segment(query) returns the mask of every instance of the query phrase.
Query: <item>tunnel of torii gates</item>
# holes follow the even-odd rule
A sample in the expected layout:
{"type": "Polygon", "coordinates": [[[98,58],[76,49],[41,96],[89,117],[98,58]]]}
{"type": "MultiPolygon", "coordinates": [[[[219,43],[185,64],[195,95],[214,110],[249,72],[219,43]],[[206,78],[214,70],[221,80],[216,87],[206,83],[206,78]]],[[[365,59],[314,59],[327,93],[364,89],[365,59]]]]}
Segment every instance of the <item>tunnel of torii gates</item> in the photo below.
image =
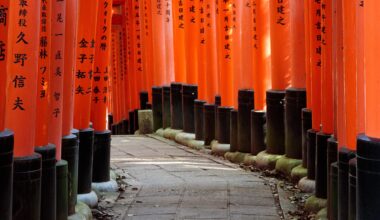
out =
{"type": "Polygon", "coordinates": [[[139,115],[143,113],[152,115],[152,130],[164,133],[169,130],[195,134],[195,139],[209,145],[214,140],[229,147],[229,151],[256,155],[258,166],[260,158],[274,158],[267,168],[275,168],[302,184],[308,181],[315,187],[313,199],[326,203],[329,219],[357,219],[368,220],[380,218],[380,77],[377,60],[380,56],[380,0],[324,0],[89,0],[0,0],[0,219],[14,219],[64,219],[74,214],[77,200],[92,194],[92,184],[110,182],[110,148],[111,134],[132,134],[139,129],[139,115]],[[280,169],[283,163],[288,169],[280,169]]]}

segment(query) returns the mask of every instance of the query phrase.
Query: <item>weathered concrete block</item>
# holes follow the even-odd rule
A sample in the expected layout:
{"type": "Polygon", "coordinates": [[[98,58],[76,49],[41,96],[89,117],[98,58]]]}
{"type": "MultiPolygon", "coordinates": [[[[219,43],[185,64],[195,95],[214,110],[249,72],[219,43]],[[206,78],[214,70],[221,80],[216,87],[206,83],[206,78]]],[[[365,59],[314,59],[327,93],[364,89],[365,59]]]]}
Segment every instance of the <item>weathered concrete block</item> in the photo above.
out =
{"type": "Polygon", "coordinates": [[[161,128],[157,130],[155,134],[161,137],[164,137],[164,130],[165,129],[161,128]]]}
{"type": "Polygon", "coordinates": [[[302,160],[289,158],[285,156],[281,158],[276,162],[276,170],[281,173],[285,175],[290,177],[293,168],[294,168],[302,163],[302,160]]]}
{"type": "Polygon", "coordinates": [[[68,220],[91,220],[93,219],[91,209],[84,203],[80,202],[79,201],[75,207],[75,209],[76,213],[74,215],[68,216],[68,220]]]}
{"type": "Polygon", "coordinates": [[[230,151],[230,144],[222,144],[220,143],[216,140],[215,140],[211,142],[211,148],[212,154],[220,156],[224,156],[225,154],[226,153],[230,151]]]}
{"type": "Polygon", "coordinates": [[[139,130],[140,134],[149,134],[153,133],[153,111],[151,110],[139,110],[138,112],[138,116],[139,130]]]}
{"type": "Polygon", "coordinates": [[[271,170],[275,169],[276,166],[276,162],[281,158],[285,156],[283,155],[268,154],[266,151],[261,151],[256,157],[256,166],[261,169],[266,169],[271,170]]]}
{"type": "Polygon", "coordinates": [[[324,208],[322,209],[317,213],[316,218],[318,220],[328,220],[328,215],[327,208],[324,208]]]}
{"type": "Polygon", "coordinates": [[[195,140],[195,134],[191,133],[181,132],[179,133],[177,133],[174,139],[175,139],[176,142],[180,144],[185,146],[189,146],[190,145],[190,141],[195,140]]]}
{"type": "Polygon", "coordinates": [[[306,177],[302,178],[298,183],[298,186],[301,191],[307,193],[314,193],[315,191],[315,180],[311,180],[306,177]]]}
{"type": "Polygon", "coordinates": [[[190,140],[189,143],[189,147],[196,150],[201,150],[205,149],[205,142],[200,140],[190,140]]]}
{"type": "Polygon", "coordinates": [[[95,207],[97,207],[98,203],[98,198],[97,194],[93,191],[89,192],[91,193],[83,194],[78,194],[77,199],[78,202],[80,202],[84,203],[88,206],[92,208],[95,207]]]}
{"type": "Polygon", "coordinates": [[[307,168],[303,167],[302,164],[292,169],[291,174],[291,179],[293,182],[297,182],[301,179],[307,176],[307,168]]]}
{"type": "Polygon", "coordinates": [[[163,136],[168,139],[173,140],[175,140],[176,135],[184,131],[180,130],[179,130],[168,128],[167,127],[164,131],[164,132],[163,136]]]}
{"type": "Polygon", "coordinates": [[[322,209],[327,207],[327,199],[324,199],[316,197],[314,195],[310,197],[306,200],[305,206],[305,210],[309,212],[316,213],[320,211],[322,209]]]}

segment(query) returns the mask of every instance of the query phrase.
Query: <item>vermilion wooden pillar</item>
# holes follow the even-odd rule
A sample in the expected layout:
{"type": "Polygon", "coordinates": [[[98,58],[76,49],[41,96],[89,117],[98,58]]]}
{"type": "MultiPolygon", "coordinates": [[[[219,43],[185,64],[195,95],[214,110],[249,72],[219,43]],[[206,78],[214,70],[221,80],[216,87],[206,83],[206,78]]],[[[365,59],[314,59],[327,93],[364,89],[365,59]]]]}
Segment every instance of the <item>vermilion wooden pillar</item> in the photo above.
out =
{"type": "Polygon", "coordinates": [[[198,61],[197,59],[198,67],[197,71],[198,77],[198,98],[202,100],[207,100],[211,99],[207,96],[207,83],[208,85],[207,76],[207,75],[211,73],[208,73],[207,70],[209,63],[207,47],[206,34],[207,23],[206,19],[207,15],[206,9],[207,11],[207,2],[205,1],[201,1],[197,3],[196,12],[196,20],[198,23],[198,32],[199,32],[197,45],[198,49],[198,61]]]}
{"type": "Polygon", "coordinates": [[[234,80],[232,54],[232,29],[234,25],[233,14],[233,1],[218,1],[217,27],[218,53],[218,64],[220,72],[219,78],[220,86],[220,94],[222,101],[222,106],[234,106],[234,80]]]}
{"type": "MultiPolygon", "coordinates": [[[[380,17],[378,10],[380,7],[380,2],[375,0],[366,0],[364,3],[364,46],[365,68],[365,135],[359,136],[357,144],[357,212],[356,218],[359,220],[370,219],[368,220],[377,219],[380,214],[378,206],[380,193],[377,185],[380,184],[378,164],[380,159],[378,150],[380,145],[380,129],[379,125],[380,119],[378,112],[379,108],[379,92],[380,86],[379,82],[378,61],[380,45],[378,40],[380,36],[379,25],[378,21],[380,17]]],[[[363,3],[361,0],[359,3],[363,3]]]]}
{"type": "Polygon", "coordinates": [[[112,1],[108,0],[103,0],[99,2],[99,6],[97,16],[96,41],[95,54],[93,82],[92,109],[93,127],[95,131],[94,138],[94,161],[92,182],[99,183],[110,181],[110,161],[111,133],[107,128],[107,113],[108,95],[109,91],[108,82],[111,76],[111,61],[110,57],[111,47],[112,10],[112,1]]]}
{"type": "Polygon", "coordinates": [[[114,123],[112,128],[113,134],[120,134],[119,127],[120,119],[121,121],[120,113],[118,105],[119,105],[119,97],[118,99],[119,91],[119,85],[118,80],[119,82],[119,77],[116,51],[118,50],[117,37],[117,30],[116,25],[112,25],[112,33],[111,37],[112,41],[111,61],[112,71],[111,76],[112,74],[112,101],[113,115],[114,123]]]}
{"type": "Polygon", "coordinates": [[[345,95],[346,126],[346,133],[347,143],[346,147],[352,150],[356,150],[357,123],[357,58],[357,48],[356,44],[357,40],[356,18],[357,6],[357,1],[353,0],[347,1],[342,1],[343,11],[343,47],[344,69],[345,95]]]}
{"type": "Polygon", "coordinates": [[[18,1],[10,1],[8,14],[9,12],[9,33],[7,43],[12,46],[6,51],[8,56],[7,63],[9,73],[7,77],[7,91],[6,114],[5,127],[12,129],[15,133],[15,145],[14,176],[13,214],[12,219],[27,219],[36,220],[40,219],[41,167],[41,156],[34,153],[35,141],[36,109],[37,83],[39,40],[39,24],[40,2],[27,0],[21,3],[18,1]]]}
{"type": "Polygon", "coordinates": [[[206,15],[205,22],[206,22],[205,31],[205,42],[208,53],[207,60],[207,72],[206,76],[207,88],[207,97],[208,97],[207,101],[211,104],[214,100],[216,95],[218,95],[220,90],[219,85],[219,69],[217,56],[217,17],[216,12],[217,8],[216,1],[212,0],[207,0],[205,11],[206,15]]]}
{"type": "Polygon", "coordinates": [[[13,174],[13,133],[9,130],[5,130],[5,122],[6,90],[6,82],[8,74],[7,68],[8,50],[9,46],[8,42],[9,12],[9,0],[2,0],[0,3],[0,14],[2,14],[2,18],[0,24],[0,72],[3,72],[0,76],[0,97],[4,97],[0,104],[0,163],[3,165],[0,165],[0,194],[3,196],[0,200],[0,211],[4,219],[8,220],[12,219],[12,196],[13,174]]]}
{"type": "Polygon", "coordinates": [[[73,215],[75,212],[75,207],[77,200],[78,165],[78,136],[77,130],[73,130],[74,106],[74,72],[76,61],[76,42],[77,24],[78,1],[74,0],[66,0],[65,34],[64,45],[65,46],[64,53],[64,60],[63,79],[64,83],[62,97],[61,96],[63,104],[61,112],[62,116],[62,159],[67,161],[68,167],[68,172],[67,176],[69,177],[67,183],[68,211],[67,215],[73,215]]]}
{"type": "Polygon", "coordinates": [[[96,19],[97,15],[98,2],[90,0],[80,0],[78,8],[78,26],[76,46],[77,52],[76,57],[75,80],[75,84],[74,89],[75,93],[74,118],[74,127],[79,130],[79,151],[78,186],[78,194],[86,194],[91,193],[92,172],[93,154],[93,144],[94,130],[88,126],[90,126],[90,119],[92,87],[92,79],[94,71],[93,65],[95,57],[94,55],[96,43],[95,40],[96,19]]]}
{"type": "Polygon", "coordinates": [[[233,29],[233,33],[232,37],[233,41],[232,48],[232,57],[234,68],[235,83],[234,100],[238,109],[238,150],[245,153],[251,153],[251,137],[250,126],[251,110],[254,110],[254,99],[253,84],[252,80],[253,76],[253,65],[252,60],[254,40],[253,37],[254,34],[253,29],[253,14],[251,1],[233,1],[233,7],[232,5],[233,14],[232,18],[236,22],[233,29]]]}
{"type": "Polygon", "coordinates": [[[162,0],[152,0],[152,25],[153,47],[153,58],[154,56],[153,70],[154,86],[163,86],[166,82],[166,59],[165,26],[165,21],[162,0]]]}
{"type": "Polygon", "coordinates": [[[260,1],[258,0],[252,0],[253,24],[253,86],[255,93],[254,101],[255,111],[252,112],[251,117],[251,154],[257,154],[266,149],[265,135],[264,126],[266,122],[266,91],[271,87],[271,56],[270,33],[270,15],[269,0],[260,1]]]}
{"type": "Polygon", "coordinates": [[[173,28],[172,5],[173,0],[163,0],[162,2],[164,13],[163,11],[163,16],[165,23],[165,42],[166,64],[166,77],[165,79],[167,84],[168,84],[175,81],[175,73],[174,52],[174,41],[173,28]]]}
{"type": "Polygon", "coordinates": [[[186,73],[186,62],[185,39],[185,22],[184,13],[185,9],[183,0],[172,0],[173,32],[174,52],[175,74],[175,81],[181,83],[185,83],[187,78],[186,73]]]}
{"type": "Polygon", "coordinates": [[[264,110],[266,106],[266,92],[269,88],[271,84],[271,56],[270,33],[270,25],[269,0],[260,1],[254,0],[252,4],[254,27],[253,26],[254,34],[253,38],[254,40],[254,52],[253,59],[254,65],[253,76],[253,80],[255,95],[255,110],[264,110]]]}
{"type": "Polygon", "coordinates": [[[290,45],[291,55],[290,60],[291,64],[290,79],[290,88],[286,89],[285,100],[285,153],[287,158],[298,159],[302,159],[302,109],[306,107],[306,70],[304,56],[305,58],[305,12],[304,1],[294,0],[289,1],[290,13],[289,19],[290,21],[290,38],[291,42],[290,45]]]}
{"type": "Polygon", "coordinates": [[[37,112],[40,112],[36,116],[36,135],[35,144],[38,147],[48,146],[48,128],[49,116],[48,112],[49,108],[48,101],[50,81],[50,75],[51,69],[50,65],[51,47],[51,3],[47,1],[41,2],[40,21],[40,33],[39,40],[40,38],[39,51],[39,60],[38,64],[39,68],[38,73],[37,96],[37,112]]]}
{"type": "Polygon", "coordinates": [[[151,91],[153,84],[153,60],[154,58],[152,53],[153,43],[152,38],[153,40],[152,31],[152,26],[151,5],[151,1],[149,0],[144,0],[143,2],[143,6],[140,8],[142,12],[142,18],[143,16],[142,23],[143,23],[142,28],[143,29],[142,36],[144,44],[144,70],[146,77],[146,86],[145,91],[148,91],[150,95],[149,96],[149,102],[153,103],[152,102],[152,96],[151,91]]]}
{"type": "Polygon", "coordinates": [[[365,84],[364,61],[364,0],[357,0],[357,4],[356,11],[357,9],[356,25],[357,35],[356,39],[357,55],[357,123],[358,133],[360,134],[365,132],[365,84]]]}
{"type": "Polygon", "coordinates": [[[315,162],[316,170],[315,169],[316,175],[315,177],[316,181],[316,189],[315,193],[316,197],[326,199],[327,197],[327,184],[328,176],[327,167],[329,166],[327,163],[327,149],[329,144],[328,140],[334,132],[334,100],[333,87],[334,83],[333,78],[332,63],[333,59],[332,46],[332,35],[333,31],[332,27],[333,9],[332,1],[323,0],[321,3],[321,37],[321,86],[320,90],[321,96],[321,131],[317,133],[316,140],[316,158],[315,162]]]}
{"type": "Polygon", "coordinates": [[[270,9],[271,53],[271,65],[272,85],[271,90],[267,91],[267,152],[271,154],[284,154],[285,150],[285,129],[283,121],[284,121],[283,101],[285,94],[285,90],[290,84],[291,61],[290,34],[289,0],[285,0],[283,1],[270,1],[270,9]]]}
{"type": "Polygon", "coordinates": [[[357,14],[359,5],[359,1],[353,0],[348,1],[342,1],[343,29],[343,67],[344,97],[345,113],[346,111],[345,119],[346,145],[340,145],[338,163],[339,167],[338,182],[338,190],[339,194],[338,199],[338,217],[341,219],[348,218],[350,213],[346,211],[350,206],[349,190],[350,186],[348,181],[349,175],[349,171],[348,164],[350,159],[354,157],[353,153],[355,152],[358,132],[358,89],[357,81],[358,77],[358,68],[357,64],[358,60],[358,56],[357,37],[359,33],[357,27],[357,14]]]}
{"type": "MultiPolygon", "coordinates": [[[[141,35],[142,31],[141,29],[142,27],[141,22],[142,14],[140,14],[140,1],[139,1],[133,0],[135,1],[132,1],[131,13],[132,17],[132,34],[131,32],[134,41],[133,46],[134,50],[134,67],[135,81],[131,83],[136,83],[136,88],[132,94],[130,95],[135,96],[136,101],[134,107],[134,109],[139,109],[140,107],[140,102],[139,95],[141,91],[142,93],[144,86],[144,79],[143,74],[144,76],[143,61],[143,49],[144,45],[143,44],[141,35]]],[[[122,47],[121,50],[123,49],[122,47]]]]}
{"type": "Polygon", "coordinates": [[[241,77],[239,80],[239,89],[253,89],[253,77],[255,73],[254,71],[255,67],[255,63],[252,63],[253,58],[254,40],[255,42],[254,35],[254,25],[253,10],[254,4],[252,0],[245,0],[241,1],[237,1],[238,9],[238,14],[239,12],[241,21],[240,25],[241,27],[240,31],[241,51],[240,49],[241,57],[241,77]]]}
{"type": "Polygon", "coordinates": [[[199,35],[199,26],[200,22],[198,17],[197,19],[197,11],[199,11],[199,6],[198,1],[183,1],[184,6],[185,40],[186,64],[186,76],[187,78],[186,83],[191,84],[198,84],[198,44],[200,36],[199,35]]]}

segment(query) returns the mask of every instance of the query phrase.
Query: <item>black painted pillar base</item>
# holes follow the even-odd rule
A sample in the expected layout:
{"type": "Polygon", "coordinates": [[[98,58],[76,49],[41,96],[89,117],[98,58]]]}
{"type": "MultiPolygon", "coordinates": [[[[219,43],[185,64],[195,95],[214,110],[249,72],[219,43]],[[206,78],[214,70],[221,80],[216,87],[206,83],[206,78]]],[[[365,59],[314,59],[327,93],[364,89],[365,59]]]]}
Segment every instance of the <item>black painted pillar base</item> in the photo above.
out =
{"type": "Polygon", "coordinates": [[[117,127],[114,123],[111,127],[112,135],[117,135],[117,128],[115,127],[117,127]]]}
{"type": "Polygon", "coordinates": [[[147,105],[149,102],[149,95],[147,91],[144,91],[140,92],[140,109],[143,110],[148,109],[147,106],[147,105]]]}
{"type": "Polygon", "coordinates": [[[93,169],[92,182],[97,183],[106,182],[110,181],[110,168],[111,146],[111,135],[110,131],[106,130],[107,131],[100,131],[102,132],[95,131],[94,136],[94,148],[93,165],[93,169]]]}
{"type": "Polygon", "coordinates": [[[330,134],[326,134],[321,132],[318,132],[316,138],[316,159],[315,163],[316,169],[316,173],[315,178],[316,182],[315,193],[316,197],[320,198],[327,199],[327,183],[328,179],[327,172],[328,167],[327,164],[327,156],[328,140],[331,136],[330,134]]]}
{"type": "Polygon", "coordinates": [[[213,140],[215,140],[215,132],[216,128],[215,127],[216,109],[216,105],[209,104],[205,104],[204,107],[204,138],[205,144],[206,146],[210,145],[213,140]]]}
{"type": "Polygon", "coordinates": [[[329,183],[330,187],[329,189],[328,208],[328,219],[331,220],[338,220],[338,164],[339,163],[335,162],[330,165],[330,176],[329,183]]]}
{"type": "Polygon", "coordinates": [[[264,111],[258,111],[252,110],[251,113],[251,153],[252,155],[256,155],[266,149],[265,136],[266,138],[266,112],[264,111]]]}
{"type": "Polygon", "coordinates": [[[315,180],[315,172],[316,146],[317,131],[313,130],[314,129],[309,129],[307,132],[307,163],[307,169],[308,171],[307,178],[311,180],[315,180]]]}
{"type": "Polygon", "coordinates": [[[349,201],[348,203],[349,196],[348,198],[349,192],[349,184],[348,179],[349,181],[349,160],[355,157],[355,153],[346,148],[341,148],[338,152],[338,219],[348,219],[348,215],[349,211],[348,212],[348,208],[349,201]]]}
{"type": "Polygon", "coordinates": [[[380,213],[380,169],[380,139],[368,137],[369,136],[360,135],[357,140],[357,196],[356,200],[357,208],[357,220],[372,220],[379,219],[380,213]]]}
{"type": "Polygon", "coordinates": [[[230,113],[230,152],[234,152],[238,151],[238,111],[235,109],[233,109],[230,113]]]}
{"type": "Polygon", "coordinates": [[[307,90],[303,89],[290,88],[286,90],[285,105],[285,153],[288,158],[297,159],[302,159],[302,109],[306,107],[306,91],[307,90]]]}
{"type": "Polygon", "coordinates": [[[171,127],[171,101],[170,90],[171,90],[170,86],[164,86],[163,89],[162,107],[163,121],[163,126],[161,126],[165,129],[171,127]]]}
{"type": "Polygon", "coordinates": [[[349,216],[348,219],[351,220],[356,220],[356,180],[357,182],[356,173],[357,160],[358,159],[354,158],[349,161],[349,204],[348,208],[349,212],[349,216]]]}
{"type": "Polygon", "coordinates": [[[130,111],[129,114],[129,132],[130,134],[134,134],[136,130],[135,123],[135,113],[134,111],[130,111]]]}
{"type": "Polygon", "coordinates": [[[182,104],[183,116],[182,121],[183,119],[183,128],[184,132],[191,133],[195,133],[194,112],[194,102],[198,97],[198,87],[195,85],[188,85],[184,84],[182,90],[182,104]]]}
{"type": "Polygon", "coordinates": [[[79,155],[78,178],[78,194],[86,194],[91,192],[92,191],[91,187],[92,179],[93,159],[94,145],[94,130],[90,128],[88,128],[79,131],[79,155]]]}
{"type": "Polygon", "coordinates": [[[161,128],[163,127],[163,88],[161,87],[152,87],[152,102],[153,120],[153,127],[154,131],[156,131],[161,128]]]}
{"type": "Polygon", "coordinates": [[[79,153],[78,136],[72,134],[62,138],[62,159],[66,161],[67,161],[68,167],[68,172],[67,177],[68,181],[67,186],[68,184],[68,191],[67,189],[68,195],[68,214],[69,216],[75,214],[75,206],[77,201],[78,185],[78,173],[79,157],[79,153]]]}
{"type": "MultiPolygon", "coordinates": [[[[139,130],[139,122],[138,111],[140,110],[136,109],[134,111],[134,125],[135,131],[139,130]]],[[[132,133],[132,136],[134,133],[136,132],[132,133]]]]}
{"type": "Polygon", "coordinates": [[[308,136],[308,130],[312,128],[312,113],[310,109],[305,108],[303,109],[302,110],[302,166],[305,168],[307,168],[308,160],[307,161],[308,156],[307,143],[308,143],[307,138],[308,140],[307,134],[308,136]]]}
{"type": "Polygon", "coordinates": [[[129,120],[125,120],[127,119],[123,120],[122,119],[123,128],[123,132],[121,133],[125,134],[129,134],[129,120]]]}
{"type": "Polygon", "coordinates": [[[251,124],[250,122],[251,112],[254,108],[254,92],[255,91],[247,89],[249,90],[239,90],[238,93],[238,147],[240,152],[245,153],[250,153],[251,151],[251,131],[250,133],[251,124]]]}
{"type": "Polygon", "coordinates": [[[182,98],[182,84],[178,83],[172,83],[171,85],[170,94],[171,100],[170,98],[171,110],[171,128],[173,129],[182,130],[183,128],[183,117],[182,98]]]}
{"type": "Polygon", "coordinates": [[[267,144],[267,153],[272,154],[281,155],[285,154],[285,136],[284,109],[284,105],[285,91],[281,91],[269,90],[267,93],[267,138],[266,136],[267,144]]]}
{"type": "Polygon", "coordinates": [[[331,178],[336,178],[336,182],[337,180],[337,170],[336,173],[332,175],[331,170],[332,169],[331,165],[336,162],[337,162],[338,154],[338,144],[335,138],[333,137],[332,137],[328,139],[327,148],[327,175],[329,179],[328,182],[328,196],[327,194],[328,202],[328,216],[330,216],[332,208],[337,206],[338,205],[334,204],[331,203],[335,201],[333,197],[334,194],[332,186],[332,182],[331,178]]]}
{"type": "Polygon", "coordinates": [[[108,116],[108,129],[112,130],[111,129],[114,122],[113,117],[113,116],[114,115],[110,114],[108,116]]]}
{"type": "Polygon", "coordinates": [[[204,120],[203,107],[206,102],[201,100],[195,100],[194,103],[194,107],[195,133],[195,139],[198,140],[204,140],[204,120]]]}
{"type": "Polygon", "coordinates": [[[56,149],[55,145],[49,144],[49,145],[42,147],[35,148],[35,152],[40,154],[42,158],[42,167],[41,186],[42,190],[41,191],[41,220],[54,220],[56,217],[56,200],[57,202],[56,193],[56,149]]]}
{"type": "Polygon", "coordinates": [[[230,112],[234,109],[230,107],[217,107],[217,111],[216,128],[216,140],[218,140],[218,143],[223,144],[230,144],[230,112]]]}
{"type": "Polygon", "coordinates": [[[216,95],[215,98],[215,103],[213,103],[217,106],[221,106],[222,100],[220,95],[216,95]]]}
{"type": "Polygon", "coordinates": [[[57,179],[56,183],[57,183],[56,187],[57,191],[57,199],[56,206],[57,204],[56,220],[67,220],[68,216],[68,164],[65,160],[61,160],[56,163],[56,175],[57,179]]]}
{"type": "Polygon", "coordinates": [[[0,214],[4,220],[12,220],[12,210],[13,174],[13,157],[14,135],[9,129],[4,131],[0,132],[0,196],[0,214]]]}
{"type": "Polygon", "coordinates": [[[24,157],[18,157],[14,158],[14,168],[13,191],[13,220],[41,220],[41,186],[42,164],[41,154],[34,153],[36,154],[24,157]]]}

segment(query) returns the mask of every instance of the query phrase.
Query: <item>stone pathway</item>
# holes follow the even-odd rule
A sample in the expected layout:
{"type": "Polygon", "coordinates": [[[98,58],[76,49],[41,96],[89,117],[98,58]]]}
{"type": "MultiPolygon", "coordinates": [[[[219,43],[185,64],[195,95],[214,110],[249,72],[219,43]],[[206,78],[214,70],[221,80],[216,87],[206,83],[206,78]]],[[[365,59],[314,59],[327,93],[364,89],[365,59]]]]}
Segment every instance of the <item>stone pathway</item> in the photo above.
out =
{"type": "Polygon", "coordinates": [[[121,194],[116,194],[114,199],[102,203],[108,203],[113,212],[113,219],[141,219],[145,220],[196,219],[226,219],[275,220],[280,219],[280,211],[270,188],[264,179],[258,177],[255,173],[244,171],[236,165],[210,155],[189,149],[173,142],[142,136],[113,136],[112,145],[112,166],[116,173],[123,177],[121,181],[129,184],[121,194]]]}

